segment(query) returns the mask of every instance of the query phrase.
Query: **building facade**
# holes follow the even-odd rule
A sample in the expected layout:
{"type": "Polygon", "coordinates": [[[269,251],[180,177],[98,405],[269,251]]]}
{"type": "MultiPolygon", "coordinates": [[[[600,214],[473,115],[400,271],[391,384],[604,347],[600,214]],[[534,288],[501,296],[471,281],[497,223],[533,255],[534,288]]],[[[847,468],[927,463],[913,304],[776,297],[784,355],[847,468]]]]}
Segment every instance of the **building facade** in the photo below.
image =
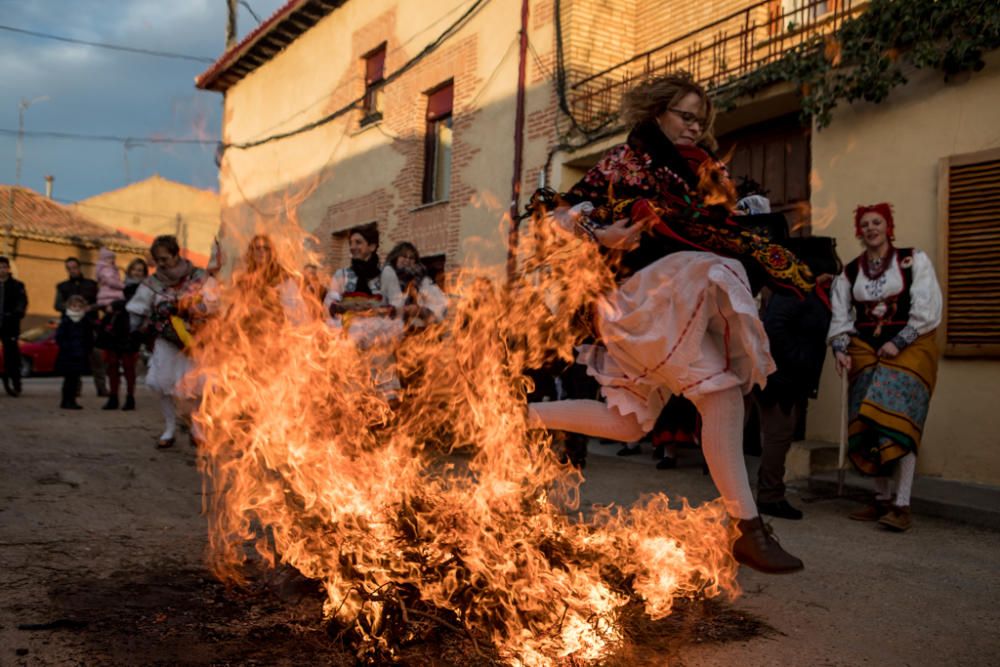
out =
{"type": "MultiPolygon", "coordinates": [[[[642,0],[432,0],[416,3],[393,0],[292,0],[197,79],[197,86],[226,96],[219,191],[225,225],[275,228],[290,216],[315,235],[330,269],[347,262],[345,231],[358,224],[376,223],[382,233],[382,255],[397,241],[413,241],[423,254],[450,268],[475,264],[503,268],[513,241],[511,215],[540,184],[565,190],[610,147],[626,137],[617,115],[623,92],[644,76],[684,68],[719,94],[803,44],[832,33],[867,9],[864,0],[726,0],[709,3],[642,0]]],[[[984,402],[1000,389],[998,306],[988,292],[969,292],[969,271],[982,270],[982,257],[965,251],[977,238],[999,246],[996,218],[973,219],[965,236],[949,237],[954,212],[941,203],[948,173],[961,180],[966,163],[987,173],[969,188],[988,183],[1000,136],[987,118],[1000,91],[995,54],[990,53],[986,69],[963,82],[945,82],[939,71],[921,72],[879,104],[842,102],[825,130],[802,116],[802,90],[779,80],[737,100],[717,119],[717,134],[733,175],[761,182],[795,234],[822,233],[836,237],[844,260],[857,254],[850,214],[856,204],[887,200],[897,205],[898,244],[918,246],[936,258],[940,278],[949,295],[949,323],[940,331],[947,350],[928,422],[919,471],[951,479],[1000,484],[1000,426],[984,402]]],[[[810,437],[831,440],[837,437],[840,393],[830,366],[809,423],[810,437]]],[[[954,201],[969,190],[956,185],[954,201]]]]}
{"type": "Polygon", "coordinates": [[[86,217],[129,236],[140,244],[148,246],[157,235],[170,234],[177,236],[183,255],[204,268],[209,258],[213,241],[218,232],[220,218],[218,194],[154,175],[142,181],[74,203],[72,207],[86,217]]]}

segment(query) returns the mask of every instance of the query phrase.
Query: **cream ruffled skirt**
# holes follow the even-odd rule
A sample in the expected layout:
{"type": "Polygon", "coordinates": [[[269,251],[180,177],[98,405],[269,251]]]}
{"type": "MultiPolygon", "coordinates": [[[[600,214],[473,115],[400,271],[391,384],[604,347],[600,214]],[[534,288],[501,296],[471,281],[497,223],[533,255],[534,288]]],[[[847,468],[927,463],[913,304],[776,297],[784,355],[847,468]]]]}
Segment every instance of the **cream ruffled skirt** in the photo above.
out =
{"type": "Polygon", "coordinates": [[[746,394],[756,385],[765,386],[767,376],[776,369],[744,268],[737,261],[702,252],[682,252],[668,255],[636,273],[598,304],[597,323],[601,345],[579,347],[578,359],[600,383],[607,402],[623,415],[634,414],[643,428],[649,431],[672,393],[692,398],[738,386],[746,394]]]}

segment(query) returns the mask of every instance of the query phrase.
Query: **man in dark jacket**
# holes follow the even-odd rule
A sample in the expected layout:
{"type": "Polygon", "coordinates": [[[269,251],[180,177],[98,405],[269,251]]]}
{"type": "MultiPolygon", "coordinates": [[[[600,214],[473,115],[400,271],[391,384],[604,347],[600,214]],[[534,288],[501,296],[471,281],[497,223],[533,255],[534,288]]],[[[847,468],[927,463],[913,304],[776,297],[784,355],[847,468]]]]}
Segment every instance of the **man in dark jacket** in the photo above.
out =
{"type": "Polygon", "coordinates": [[[767,301],[762,318],[777,369],[768,379],[766,388],[755,393],[760,415],[762,452],[758,478],[757,502],[760,513],[787,519],[802,519],[802,512],[788,503],[785,497],[785,458],[792,442],[804,424],[809,398],[816,398],[826,351],[826,336],[831,317],[827,291],[833,278],[841,270],[833,239],[821,237],[788,240],[788,247],[806,263],[817,278],[817,288],[803,299],[788,293],[773,293],[767,301]]]}
{"type": "Polygon", "coordinates": [[[0,342],[2,346],[5,373],[3,379],[4,388],[9,395],[17,397],[21,393],[20,355],[18,343],[21,322],[27,312],[28,300],[24,284],[12,276],[10,261],[6,256],[0,256],[0,342]]]}
{"type": "MultiPolygon", "coordinates": [[[[97,282],[83,276],[80,260],[75,257],[70,257],[65,260],[65,267],[69,278],[57,285],[54,307],[60,314],[65,314],[67,300],[72,296],[78,295],[84,298],[88,305],[89,310],[88,314],[93,330],[97,330],[98,314],[96,308],[98,289],[97,282]]],[[[90,366],[98,396],[104,397],[108,396],[106,377],[104,366],[99,350],[92,346],[91,353],[90,366]]]]}

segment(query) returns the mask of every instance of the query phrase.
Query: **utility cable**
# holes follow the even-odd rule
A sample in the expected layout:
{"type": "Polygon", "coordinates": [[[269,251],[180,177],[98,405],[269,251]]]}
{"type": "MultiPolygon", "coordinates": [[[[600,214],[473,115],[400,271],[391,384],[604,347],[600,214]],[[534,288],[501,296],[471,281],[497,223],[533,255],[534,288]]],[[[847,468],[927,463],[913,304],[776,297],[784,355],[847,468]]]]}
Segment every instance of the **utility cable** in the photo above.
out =
{"type": "Polygon", "coordinates": [[[98,135],[52,131],[32,131],[28,130],[22,131],[0,127],[0,135],[13,136],[21,135],[31,138],[47,138],[69,140],[111,142],[122,143],[129,142],[133,143],[138,142],[157,144],[185,144],[214,146],[218,144],[217,140],[189,138],[159,137],[134,137],[114,135],[98,135]]]}
{"type": "Polygon", "coordinates": [[[205,63],[214,63],[216,59],[172,52],[155,50],[98,42],[83,40],[45,33],[0,24],[0,30],[45,39],[106,49],[143,55],[191,61],[205,63]]]}

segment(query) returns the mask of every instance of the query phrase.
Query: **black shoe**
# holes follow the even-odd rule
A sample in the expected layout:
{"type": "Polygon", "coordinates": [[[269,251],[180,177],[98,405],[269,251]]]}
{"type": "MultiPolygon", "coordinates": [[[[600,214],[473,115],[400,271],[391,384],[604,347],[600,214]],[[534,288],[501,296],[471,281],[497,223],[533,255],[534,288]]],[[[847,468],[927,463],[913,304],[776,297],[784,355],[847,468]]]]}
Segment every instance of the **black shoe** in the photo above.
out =
{"type": "Polygon", "coordinates": [[[786,499],[775,502],[758,502],[757,504],[760,514],[791,520],[800,520],[804,517],[802,511],[790,505],[786,499]]]}
{"type": "Polygon", "coordinates": [[[102,406],[102,410],[117,410],[119,407],[119,403],[117,395],[111,395],[108,399],[106,403],[102,406]]]}
{"type": "Polygon", "coordinates": [[[18,395],[16,394],[13,387],[8,377],[4,376],[3,379],[3,385],[5,390],[7,394],[13,397],[18,395]]]}
{"type": "Polygon", "coordinates": [[[130,411],[135,410],[136,406],[134,396],[130,394],[126,396],[122,409],[124,411],[130,411]]]}
{"type": "Polygon", "coordinates": [[[665,444],[656,444],[652,452],[652,457],[654,460],[658,460],[662,459],[665,455],[665,444]]]}
{"type": "Polygon", "coordinates": [[[664,456],[658,461],[656,465],[656,469],[661,470],[675,469],[677,466],[677,461],[676,457],[664,456]]]}
{"type": "Polygon", "coordinates": [[[770,574],[779,574],[796,572],[804,568],[803,561],[785,551],[773,536],[770,526],[763,523],[760,516],[751,519],[740,519],[737,524],[740,534],[733,547],[733,557],[740,563],[758,571],[770,574]]]}
{"type": "Polygon", "coordinates": [[[618,456],[630,456],[637,455],[641,453],[641,446],[636,443],[635,447],[629,447],[628,445],[624,445],[617,453],[618,456]]]}
{"type": "Polygon", "coordinates": [[[84,408],[77,403],[62,403],[60,406],[61,409],[74,410],[81,410],[84,408]]]}

